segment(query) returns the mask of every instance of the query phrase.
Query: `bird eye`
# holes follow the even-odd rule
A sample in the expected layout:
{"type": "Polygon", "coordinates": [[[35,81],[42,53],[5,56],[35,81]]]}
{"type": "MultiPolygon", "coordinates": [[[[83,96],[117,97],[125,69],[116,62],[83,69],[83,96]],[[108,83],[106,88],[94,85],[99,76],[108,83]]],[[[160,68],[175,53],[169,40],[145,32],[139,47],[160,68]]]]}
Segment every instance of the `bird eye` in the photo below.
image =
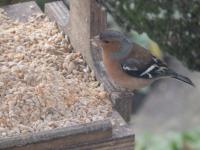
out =
{"type": "Polygon", "coordinates": [[[109,43],[109,41],[105,40],[104,43],[109,43]]]}

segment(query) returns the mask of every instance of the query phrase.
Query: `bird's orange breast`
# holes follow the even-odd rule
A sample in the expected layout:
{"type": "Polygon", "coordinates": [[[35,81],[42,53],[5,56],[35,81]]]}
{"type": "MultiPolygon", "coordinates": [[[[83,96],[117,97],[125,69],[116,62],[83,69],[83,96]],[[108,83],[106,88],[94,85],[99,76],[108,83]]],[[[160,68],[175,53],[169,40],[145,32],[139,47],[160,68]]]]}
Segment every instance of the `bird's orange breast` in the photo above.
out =
{"type": "Polygon", "coordinates": [[[108,51],[103,51],[103,62],[105,66],[107,73],[112,80],[118,85],[123,88],[129,89],[130,90],[134,90],[142,87],[146,85],[151,81],[143,79],[133,77],[125,73],[122,69],[120,64],[118,60],[116,60],[113,58],[109,57],[110,53],[109,55],[108,51]]]}

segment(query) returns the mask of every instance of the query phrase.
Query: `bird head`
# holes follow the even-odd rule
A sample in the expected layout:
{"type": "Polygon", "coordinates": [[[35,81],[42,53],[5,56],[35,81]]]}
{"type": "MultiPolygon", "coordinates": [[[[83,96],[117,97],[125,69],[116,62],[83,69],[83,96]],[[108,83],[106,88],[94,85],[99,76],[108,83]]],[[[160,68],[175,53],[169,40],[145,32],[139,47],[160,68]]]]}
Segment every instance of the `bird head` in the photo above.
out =
{"type": "Polygon", "coordinates": [[[128,42],[129,42],[127,38],[121,33],[117,31],[109,30],[105,30],[107,31],[102,32],[93,38],[92,42],[95,46],[100,47],[105,51],[114,51],[112,52],[119,50],[122,44],[128,42]]]}

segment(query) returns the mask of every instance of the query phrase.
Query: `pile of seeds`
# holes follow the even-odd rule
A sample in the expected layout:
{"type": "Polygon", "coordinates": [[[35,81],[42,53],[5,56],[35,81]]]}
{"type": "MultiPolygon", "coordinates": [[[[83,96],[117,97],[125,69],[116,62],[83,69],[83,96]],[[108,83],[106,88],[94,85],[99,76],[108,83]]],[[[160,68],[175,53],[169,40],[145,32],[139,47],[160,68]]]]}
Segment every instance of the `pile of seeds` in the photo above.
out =
{"type": "Polygon", "coordinates": [[[12,20],[8,18],[3,10],[0,10],[0,136],[10,136],[23,133],[38,132],[46,130],[80,124],[100,120],[106,118],[111,111],[111,104],[103,87],[95,78],[94,73],[89,69],[79,52],[71,52],[71,46],[67,37],[59,31],[55,23],[49,21],[46,17],[41,14],[38,14],[30,17],[28,22],[24,23],[12,20]]]}

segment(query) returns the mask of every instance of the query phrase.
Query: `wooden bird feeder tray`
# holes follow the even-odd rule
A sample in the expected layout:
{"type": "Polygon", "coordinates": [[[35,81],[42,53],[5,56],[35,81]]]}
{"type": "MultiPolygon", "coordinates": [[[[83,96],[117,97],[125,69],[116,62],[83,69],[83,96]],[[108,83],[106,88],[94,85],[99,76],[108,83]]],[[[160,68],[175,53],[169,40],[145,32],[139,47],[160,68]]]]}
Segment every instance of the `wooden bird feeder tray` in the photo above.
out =
{"type": "MultiPolygon", "coordinates": [[[[110,83],[103,67],[100,52],[99,53],[91,46],[90,39],[101,31],[105,30],[106,26],[106,13],[102,11],[101,7],[97,4],[95,0],[70,0],[70,12],[63,1],[57,1],[45,4],[45,13],[50,19],[56,22],[62,31],[70,36],[70,39],[74,49],[80,51],[83,55],[90,67],[94,70],[97,77],[101,82],[103,82],[106,88],[111,95],[111,99],[114,105],[115,110],[112,114],[111,119],[107,119],[100,121],[69,127],[51,130],[33,134],[1,139],[0,142],[0,149],[5,150],[109,150],[113,149],[120,150],[132,150],[134,146],[134,137],[133,130],[129,128],[124,120],[129,121],[131,110],[131,93],[116,92],[114,86],[110,83]]],[[[20,3],[3,7],[9,17],[23,21],[26,21],[28,17],[34,13],[41,12],[35,1],[30,2],[20,3]]]]}

